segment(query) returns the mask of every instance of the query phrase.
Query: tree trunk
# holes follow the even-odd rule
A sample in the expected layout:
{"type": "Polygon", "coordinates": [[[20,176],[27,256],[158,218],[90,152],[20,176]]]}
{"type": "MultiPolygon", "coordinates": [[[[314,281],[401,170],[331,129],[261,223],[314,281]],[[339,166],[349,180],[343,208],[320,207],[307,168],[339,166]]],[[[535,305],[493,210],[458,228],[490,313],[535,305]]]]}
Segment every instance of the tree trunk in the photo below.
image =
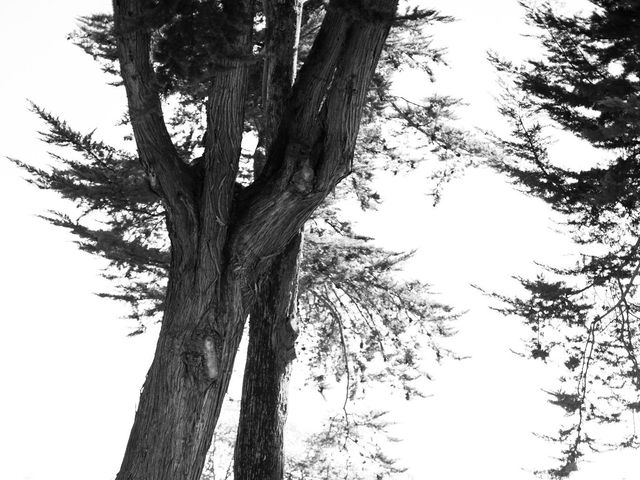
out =
{"type": "Polygon", "coordinates": [[[213,308],[216,320],[230,326],[223,341],[210,324],[201,320],[212,317],[210,299],[194,295],[193,282],[195,276],[182,273],[170,278],[164,318],[154,358],[143,387],[135,419],[117,480],[199,480],[229,381],[246,314],[242,306],[243,302],[238,289],[228,288],[213,308]]]}
{"type": "MultiPolygon", "coordinates": [[[[223,66],[210,83],[207,120],[207,137],[203,165],[197,170],[181,161],[165,126],[151,58],[150,46],[154,25],[146,20],[165,4],[139,0],[113,0],[121,76],[126,87],[130,118],[140,159],[164,203],[172,255],[163,322],[155,354],[140,397],[139,405],[117,480],[199,480],[228,384],[247,313],[251,310],[260,281],[278,256],[288,249],[312,213],[342,178],[349,173],[365,95],[397,7],[397,0],[364,0],[360,2],[331,1],[322,27],[286,103],[283,118],[259,179],[241,193],[235,184],[244,124],[248,63],[242,59],[252,52],[253,0],[222,0],[223,11],[234,24],[233,54],[219,59],[223,66]]],[[[275,351],[275,368],[285,371],[288,360],[281,345],[293,343],[292,329],[280,324],[270,332],[275,351]]],[[[286,284],[278,280],[273,288],[286,284]]]]}
{"type": "MultiPolygon", "coordinates": [[[[234,460],[234,480],[262,479],[267,480],[282,480],[284,472],[284,450],[283,431],[286,420],[291,362],[295,356],[295,340],[297,333],[294,326],[296,312],[298,267],[302,234],[298,234],[281,255],[277,257],[257,286],[256,301],[250,313],[249,339],[234,460]]],[[[262,120],[259,127],[260,139],[254,158],[254,175],[259,177],[279,126],[296,72],[302,5],[301,0],[277,0],[262,2],[266,23],[262,88],[262,120]]]]}
{"type": "Polygon", "coordinates": [[[295,356],[295,341],[297,334],[295,323],[297,292],[297,282],[301,234],[290,243],[268,272],[258,289],[256,301],[251,311],[248,352],[244,375],[240,416],[235,453],[234,480],[282,480],[284,471],[283,427],[286,421],[288,401],[288,391],[291,363],[295,356]]]}

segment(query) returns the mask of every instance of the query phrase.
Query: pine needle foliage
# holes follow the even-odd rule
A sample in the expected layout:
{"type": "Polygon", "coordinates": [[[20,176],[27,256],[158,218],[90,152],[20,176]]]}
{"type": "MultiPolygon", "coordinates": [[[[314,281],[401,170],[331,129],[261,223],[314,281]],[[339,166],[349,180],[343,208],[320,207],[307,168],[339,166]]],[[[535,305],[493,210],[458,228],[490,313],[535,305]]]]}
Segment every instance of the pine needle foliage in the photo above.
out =
{"type": "Polygon", "coordinates": [[[504,91],[499,108],[512,127],[511,137],[496,139],[503,155],[493,161],[494,167],[506,173],[527,192],[546,201],[553,209],[563,214],[576,242],[584,251],[573,267],[545,267],[546,272],[533,280],[520,279],[527,294],[519,298],[498,297],[505,302],[504,312],[524,317],[532,330],[530,355],[540,360],[559,359],[566,368],[560,391],[551,393],[551,402],[565,410],[567,421],[553,439],[563,445],[559,466],[539,473],[558,478],[567,477],[578,468],[579,459],[590,450],[597,451],[604,447],[638,447],[638,437],[633,424],[640,393],[640,372],[637,353],[640,346],[637,288],[640,265],[640,211],[639,104],[640,44],[637,27],[640,20],[640,1],[593,1],[591,11],[574,15],[561,14],[549,2],[536,7],[525,4],[528,20],[539,30],[544,56],[519,66],[491,54],[491,61],[503,75],[504,91]],[[592,144],[599,158],[595,164],[576,158],[555,159],[550,153],[550,127],[563,129],[592,144]]]}

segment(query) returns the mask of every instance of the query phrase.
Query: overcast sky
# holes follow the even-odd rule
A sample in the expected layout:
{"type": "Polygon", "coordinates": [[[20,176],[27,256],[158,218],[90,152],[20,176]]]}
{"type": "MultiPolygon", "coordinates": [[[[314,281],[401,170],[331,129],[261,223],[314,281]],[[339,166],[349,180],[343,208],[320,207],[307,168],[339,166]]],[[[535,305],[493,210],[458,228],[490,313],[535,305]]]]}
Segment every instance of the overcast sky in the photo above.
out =
{"type": "MultiPolygon", "coordinates": [[[[458,325],[459,333],[452,346],[470,360],[448,363],[435,371],[429,398],[401,407],[402,458],[414,479],[455,480],[467,479],[532,480],[532,470],[549,466],[547,457],[554,449],[532,433],[554,433],[560,413],[548,405],[543,390],[554,386],[556,371],[515,356],[509,349],[518,349],[527,331],[516,319],[506,319],[488,310],[487,301],[469,287],[470,283],[507,292],[517,288],[510,276],[534,272],[533,261],[556,263],[572,252],[570,243],[558,232],[550,211],[541,202],[518,193],[495,174],[479,169],[450,184],[439,207],[433,208],[422,177],[395,179],[384,186],[387,201],[378,212],[362,220],[361,227],[376,233],[380,243],[396,249],[418,248],[417,257],[407,266],[407,273],[431,283],[442,299],[468,312],[458,325]]],[[[110,287],[98,274],[105,262],[78,251],[69,233],[53,228],[35,216],[47,209],[64,208],[65,203],[20,181],[21,173],[7,162],[0,162],[1,271],[0,396],[0,479],[13,480],[105,480],[113,478],[118,470],[141,386],[153,352],[155,331],[131,339],[125,336],[133,327],[121,318],[126,310],[93,294],[110,287]]],[[[63,2],[6,0],[0,1],[0,42],[4,69],[0,81],[0,155],[20,158],[32,163],[46,162],[46,147],[37,140],[38,123],[27,109],[27,98],[63,116],[73,125],[89,131],[97,127],[97,135],[108,140],[124,109],[124,91],[105,85],[105,79],[93,61],[65,39],[79,15],[111,10],[108,0],[68,0],[63,2]]],[[[462,97],[470,104],[459,113],[466,123],[484,128],[501,127],[493,102],[494,75],[484,56],[489,48],[515,59],[535,53],[535,43],[519,35],[525,30],[517,0],[438,0],[428,3],[460,19],[455,23],[436,28],[436,44],[448,47],[449,69],[440,71],[435,85],[410,76],[402,81],[411,92],[444,93],[462,97]]],[[[582,465],[574,480],[619,480],[636,478],[640,465],[636,452],[603,454],[582,465]]],[[[309,414],[293,394],[290,421],[309,414]]],[[[577,7],[585,2],[574,0],[565,2],[577,7]]]]}

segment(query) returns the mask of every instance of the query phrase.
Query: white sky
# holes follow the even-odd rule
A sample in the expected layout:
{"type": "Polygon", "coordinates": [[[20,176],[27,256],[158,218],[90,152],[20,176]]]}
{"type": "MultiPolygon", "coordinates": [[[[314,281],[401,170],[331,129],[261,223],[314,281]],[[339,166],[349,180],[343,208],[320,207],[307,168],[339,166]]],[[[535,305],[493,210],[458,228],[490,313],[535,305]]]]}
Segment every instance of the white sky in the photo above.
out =
{"type": "MultiPolygon", "coordinates": [[[[374,215],[362,221],[362,226],[378,233],[379,241],[392,248],[419,248],[407,272],[431,283],[447,302],[470,311],[458,325],[460,332],[452,342],[458,353],[472,355],[470,360],[449,363],[436,371],[430,398],[401,406],[402,456],[414,479],[460,480],[469,478],[499,480],[533,480],[532,469],[544,467],[553,448],[532,433],[554,433],[560,413],[548,405],[542,388],[551,389],[556,379],[554,370],[515,356],[509,350],[521,347],[520,338],[528,333],[517,320],[504,318],[488,310],[486,300],[469,287],[469,283],[507,292],[517,287],[511,276],[533,272],[532,261],[559,262],[571,251],[570,244],[557,233],[549,210],[541,202],[518,194],[491,171],[477,170],[450,185],[439,207],[432,209],[423,178],[395,179],[385,186],[387,203],[374,215]]],[[[71,234],[52,227],[35,216],[49,208],[63,208],[65,203],[20,181],[20,172],[7,162],[0,162],[0,260],[1,332],[0,339],[0,480],[104,480],[113,478],[118,470],[141,386],[153,352],[155,331],[133,338],[126,337],[132,326],[119,318],[126,312],[113,303],[92,294],[110,287],[98,274],[104,262],[76,250],[71,234]]],[[[0,4],[0,48],[4,67],[0,82],[0,155],[17,157],[33,163],[46,162],[46,147],[36,139],[37,122],[27,110],[27,97],[62,115],[72,124],[106,137],[124,110],[124,92],[108,86],[94,62],[65,39],[79,15],[111,10],[109,0],[68,0],[64,2],[4,0],[0,4]]],[[[438,28],[436,43],[448,47],[449,70],[438,73],[437,91],[463,97],[470,105],[459,114],[469,123],[485,128],[499,125],[493,102],[493,72],[484,59],[487,48],[517,59],[533,51],[532,42],[519,36],[525,29],[516,0],[459,0],[426,2],[461,20],[438,28]]],[[[604,454],[582,465],[574,480],[619,480],[636,478],[640,463],[636,452],[604,454]]],[[[430,93],[435,87],[412,78],[403,86],[413,92],[430,93]]],[[[293,394],[290,421],[309,414],[293,394]]]]}

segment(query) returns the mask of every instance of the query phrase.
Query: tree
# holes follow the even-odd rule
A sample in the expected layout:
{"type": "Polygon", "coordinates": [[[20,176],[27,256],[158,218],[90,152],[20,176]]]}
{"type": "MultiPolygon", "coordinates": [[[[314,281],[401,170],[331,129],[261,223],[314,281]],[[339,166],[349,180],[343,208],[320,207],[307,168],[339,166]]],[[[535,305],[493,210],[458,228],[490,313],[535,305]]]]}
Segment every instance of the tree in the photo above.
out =
{"type": "Polygon", "coordinates": [[[506,156],[492,162],[497,169],[507,173],[530,193],[545,200],[556,210],[564,214],[577,242],[585,252],[573,267],[547,267],[547,273],[535,279],[521,279],[528,296],[517,298],[499,297],[506,302],[505,312],[523,316],[532,328],[531,356],[545,361],[549,358],[559,359],[566,367],[562,388],[552,394],[551,402],[563,408],[570,421],[554,438],[564,446],[561,465],[546,472],[556,477],[565,477],[575,470],[586,445],[595,450],[607,435],[619,435],[611,444],[618,447],[638,447],[638,438],[634,428],[627,434],[603,427],[622,423],[625,418],[633,418],[640,404],[640,386],[637,285],[640,268],[638,229],[640,218],[638,183],[640,176],[638,150],[640,117],[638,107],[640,51],[637,35],[637,23],[640,18],[640,4],[635,1],[593,0],[591,12],[578,15],[562,15],[547,2],[538,8],[526,7],[529,21],[540,30],[540,38],[545,51],[543,58],[518,66],[494,57],[493,62],[509,79],[500,110],[512,125],[512,137],[498,142],[506,156]],[[567,167],[567,160],[550,158],[548,128],[549,121],[594,145],[599,157],[596,166],[577,162],[567,167]]]}
{"type": "MultiPolygon", "coordinates": [[[[283,118],[259,178],[244,190],[236,184],[243,129],[255,8],[252,1],[212,3],[174,2],[168,6],[132,0],[114,2],[114,24],[118,45],[120,71],[127,93],[130,119],[140,158],[153,187],[162,198],[171,248],[171,259],[161,332],[156,354],[142,392],[136,417],[118,478],[175,478],[196,479],[200,476],[227,386],[246,316],[249,311],[262,272],[269,270],[275,257],[285,250],[314,210],[349,171],[365,95],[397,6],[395,1],[374,1],[356,5],[332,1],[313,47],[285,104],[283,118]],[[212,72],[207,95],[207,133],[202,160],[192,165],[185,163],[172,143],[163,120],[159,95],[150,58],[153,27],[165,25],[173,18],[195,22],[194,34],[199,32],[196,25],[216,20],[220,28],[208,46],[218,47],[209,51],[193,51],[194,56],[209,55],[212,72]],[[184,17],[175,16],[191,6],[184,17]]],[[[277,13],[272,22],[279,26],[283,20],[277,13]]]]}
{"type": "MultiPolygon", "coordinates": [[[[236,478],[280,478],[282,474],[282,409],[286,407],[285,385],[296,332],[291,328],[301,226],[348,168],[326,160],[349,162],[355,147],[354,123],[368,100],[365,119],[389,119],[388,75],[373,75],[377,50],[358,56],[366,41],[382,42],[393,17],[388,10],[374,8],[340,18],[342,5],[330,6],[323,18],[319,3],[309,2],[302,12],[292,1],[269,5],[257,12],[267,20],[264,32],[249,26],[247,7],[189,3],[148,10],[132,2],[133,21],[116,8],[115,30],[108,15],[87,18],[77,42],[103,62],[106,71],[121,74],[129,95],[129,117],[145,173],[132,156],[79,133],[37,106],[36,110],[49,126],[46,141],[75,148],[85,159],[67,161],[65,168],[47,172],[29,167],[39,185],[78,201],[87,213],[107,214],[107,229],[96,228],[62,215],[52,217],[53,223],[73,229],[85,249],[106,256],[126,279],[119,293],[106,295],[131,302],[137,318],[165,313],[158,351],[148,378],[120,476],[172,474],[193,477],[204,460],[207,433],[214,429],[246,314],[251,311],[250,348],[245,376],[244,415],[236,455],[236,478]],[[243,128],[258,132],[253,174],[241,166],[240,138],[243,128]],[[300,77],[290,94],[297,30],[315,41],[307,54],[303,41],[300,77]],[[262,246],[252,243],[250,232],[271,232],[262,215],[270,213],[288,240],[275,234],[262,246]],[[347,133],[322,120],[330,107],[351,121],[347,133]],[[159,121],[161,97],[177,101],[176,113],[165,126],[159,121]],[[177,405],[164,425],[144,425],[158,413],[151,407],[177,405]],[[251,54],[260,40],[244,38],[251,32],[264,36],[262,70],[251,54]],[[328,153],[336,145],[323,137],[343,134],[345,156],[328,153]],[[366,98],[368,80],[350,71],[360,62],[370,70],[359,71],[374,80],[374,94],[366,98]],[[354,81],[357,102],[343,105],[338,99],[354,81]],[[197,119],[204,98],[209,98],[205,136],[197,119]],[[131,466],[145,441],[152,454],[141,465],[131,466]],[[290,137],[316,147],[310,152],[298,152],[290,137]],[[306,99],[323,105],[321,112],[309,113],[306,99]],[[317,69],[336,72],[332,79],[316,78],[317,69]],[[299,122],[306,115],[314,128],[307,132],[299,122]],[[165,391],[168,374],[178,391],[165,391]],[[152,443],[152,435],[167,435],[158,446],[152,443]],[[343,40],[326,35],[333,31],[347,35],[343,40]],[[205,154],[195,156],[201,136],[205,154]],[[178,452],[187,456],[184,462],[170,456],[178,452]],[[285,208],[277,216],[273,201],[285,208]],[[296,230],[280,214],[295,220],[296,230]],[[165,214],[169,223],[167,236],[163,226],[165,214]],[[202,421],[206,431],[190,423],[202,421]],[[308,183],[312,174],[322,181],[308,183]],[[296,207],[291,196],[302,198],[296,207]],[[112,62],[120,55],[120,68],[112,62]],[[214,211],[215,223],[206,215],[214,211]],[[230,118],[214,116],[216,111],[230,118]],[[180,430],[182,437],[170,437],[180,430]]],[[[365,357],[386,346],[391,373],[397,373],[409,397],[417,343],[401,344],[408,327],[393,317],[427,321],[410,338],[426,331],[445,335],[446,309],[416,297],[423,285],[396,283],[388,273],[403,257],[366,246],[326,204],[316,215],[316,227],[307,243],[324,256],[307,255],[315,289],[302,290],[319,327],[332,320],[318,349],[322,361],[359,356],[344,349],[349,341],[358,340],[365,357]],[[329,259],[344,261],[364,256],[370,259],[343,272],[318,268],[329,259]],[[348,239],[340,244],[312,240],[314,235],[327,237],[329,227],[348,239]],[[362,296],[363,285],[376,286],[377,298],[362,296]],[[351,340],[342,323],[348,318],[355,336],[351,340]]],[[[434,98],[423,109],[423,133],[442,141],[435,146],[444,153],[470,148],[437,120],[451,105],[451,100],[434,98]]],[[[405,39],[401,50],[398,37],[387,44],[387,69],[417,57],[423,45],[405,39]]],[[[360,158],[365,165],[379,148],[390,150],[377,136],[375,122],[369,121],[372,132],[360,158]]],[[[398,20],[417,30],[426,22],[441,19],[433,11],[413,12],[398,20]]],[[[376,198],[366,181],[353,181],[353,190],[363,205],[376,198]]],[[[416,115],[417,108],[393,102],[395,112],[416,115]]],[[[346,365],[339,375],[365,374],[346,365]]],[[[362,168],[359,180],[367,180],[367,168],[362,168]]],[[[437,59],[439,52],[426,51],[437,59]]]]}

